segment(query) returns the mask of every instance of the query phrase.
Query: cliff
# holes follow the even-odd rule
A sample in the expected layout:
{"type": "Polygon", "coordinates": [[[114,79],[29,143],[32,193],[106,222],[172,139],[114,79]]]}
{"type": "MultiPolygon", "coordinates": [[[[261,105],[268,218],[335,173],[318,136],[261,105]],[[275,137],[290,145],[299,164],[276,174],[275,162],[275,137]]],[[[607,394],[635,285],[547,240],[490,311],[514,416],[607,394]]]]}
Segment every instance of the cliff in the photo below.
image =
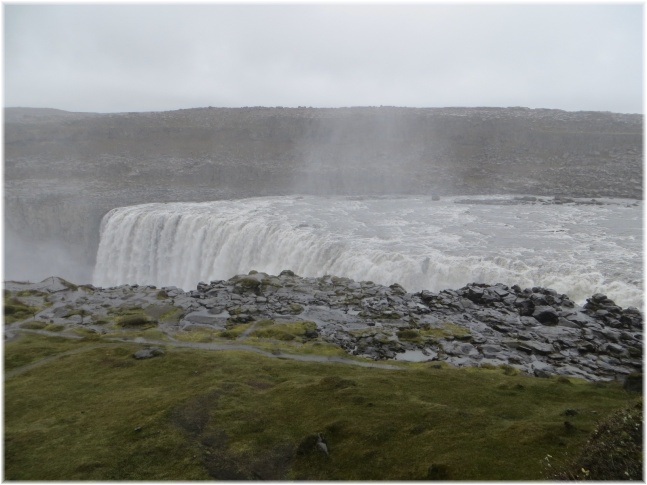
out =
{"type": "Polygon", "coordinates": [[[114,207],[147,202],[190,201],[299,193],[324,194],[466,194],[516,193],[548,196],[611,197],[642,198],[642,115],[515,108],[412,108],[378,107],[326,109],[257,107],[251,108],[203,108],[165,112],[105,114],[68,112],[49,109],[5,108],[5,225],[8,253],[18,251],[23,262],[38,254],[50,254],[50,260],[70,261],[51,271],[88,282],[96,253],[101,216],[114,207]],[[66,272],[74,265],[76,273],[66,272]]]}

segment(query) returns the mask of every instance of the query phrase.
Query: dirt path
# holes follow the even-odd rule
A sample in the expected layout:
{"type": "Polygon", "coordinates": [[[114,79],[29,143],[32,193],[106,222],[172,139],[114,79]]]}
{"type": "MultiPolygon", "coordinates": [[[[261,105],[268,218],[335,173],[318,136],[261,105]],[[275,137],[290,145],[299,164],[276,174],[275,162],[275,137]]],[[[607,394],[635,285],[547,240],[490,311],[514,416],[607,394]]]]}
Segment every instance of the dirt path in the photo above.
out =
{"type": "MultiPolygon", "coordinates": [[[[208,343],[154,340],[138,337],[131,339],[114,337],[104,339],[111,341],[102,343],[90,344],[81,348],[53,355],[14,369],[5,372],[4,379],[9,379],[22,374],[32,369],[46,364],[64,356],[72,355],[103,347],[109,347],[120,343],[152,345],[163,347],[175,347],[217,351],[232,350],[247,351],[256,353],[266,357],[307,362],[332,363],[395,370],[403,370],[402,367],[392,365],[358,361],[337,356],[326,356],[307,354],[288,354],[281,352],[274,352],[266,351],[250,345],[234,343],[208,343]]],[[[79,339],[78,335],[69,335],[39,330],[31,330],[21,329],[20,332],[33,333],[44,335],[79,339]]]]}
{"type": "Polygon", "coordinates": [[[203,343],[197,342],[165,341],[155,340],[139,337],[135,340],[122,338],[110,338],[110,340],[128,343],[136,343],[160,346],[169,346],[219,351],[226,350],[237,350],[253,352],[268,357],[309,362],[336,363],[366,367],[401,370],[402,367],[384,364],[357,361],[337,356],[325,356],[309,354],[289,354],[281,352],[276,353],[264,350],[250,345],[224,342],[220,343],[203,343]]]}
{"type": "Polygon", "coordinates": [[[49,356],[31,363],[11,370],[4,373],[4,379],[6,380],[24,373],[34,368],[39,367],[62,357],[76,354],[92,350],[96,348],[107,347],[114,345],[110,343],[103,343],[101,344],[93,344],[69,351],[49,356]]]}

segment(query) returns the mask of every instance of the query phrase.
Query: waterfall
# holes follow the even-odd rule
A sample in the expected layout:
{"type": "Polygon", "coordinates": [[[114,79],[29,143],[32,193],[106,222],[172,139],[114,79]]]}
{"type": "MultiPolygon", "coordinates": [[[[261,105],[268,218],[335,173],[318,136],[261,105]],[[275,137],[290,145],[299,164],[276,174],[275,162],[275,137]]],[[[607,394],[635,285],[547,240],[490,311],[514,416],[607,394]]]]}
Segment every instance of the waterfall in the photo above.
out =
{"type": "MultiPolygon", "coordinates": [[[[455,204],[451,201],[435,202],[423,197],[376,198],[310,197],[288,196],[196,203],[154,203],[113,209],[103,217],[93,284],[106,287],[124,284],[146,284],[194,289],[198,282],[225,279],[254,270],[276,274],[287,268],[302,276],[337,275],[389,285],[397,282],[410,291],[458,288],[470,282],[517,284],[523,287],[548,286],[579,301],[597,292],[603,292],[620,304],[642,305],[642,275],[635,262],[641,261],[641,239],[639,227],[631,235],[624,228],[614,235],[605,230],[605,222],[618,220],[618,208],[580,207],[503,207],[455,204]]],[[[623,213],[641,218],[641,209],[623,213]]]]}

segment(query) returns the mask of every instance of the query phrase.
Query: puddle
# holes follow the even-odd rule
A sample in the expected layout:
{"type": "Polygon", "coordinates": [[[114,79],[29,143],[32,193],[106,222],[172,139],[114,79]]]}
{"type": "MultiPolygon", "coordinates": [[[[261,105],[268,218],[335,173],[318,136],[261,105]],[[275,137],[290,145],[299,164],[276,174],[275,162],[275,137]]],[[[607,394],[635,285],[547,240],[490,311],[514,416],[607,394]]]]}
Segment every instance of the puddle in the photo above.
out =
{"type": "Polygon", "coordinates": [[[422,350],[407,350],[403,353],[396,354],[395,360],[413,362],[423,362],[437,358],[437,353],[432,350],[428,349],[422,350]]]}

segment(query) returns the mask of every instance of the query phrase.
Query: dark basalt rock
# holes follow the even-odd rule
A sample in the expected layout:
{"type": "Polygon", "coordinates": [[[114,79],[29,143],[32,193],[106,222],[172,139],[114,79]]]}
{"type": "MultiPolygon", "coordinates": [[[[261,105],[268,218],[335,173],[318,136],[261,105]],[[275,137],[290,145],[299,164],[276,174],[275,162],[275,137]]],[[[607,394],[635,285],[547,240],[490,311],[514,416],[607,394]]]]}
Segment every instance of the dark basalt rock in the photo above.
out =
{"type": "Polygon", "coordinates": [[[535,304],[532,300],[528,299],[521,300],[515,301],[514,305],[518,310],[520,316],[532,316],[534,312],[535,308],[535,304]]]}
{"type": "MultiPolygon", "coordinates": [[[[471,284],[459,289],[410,293],[397,283],[387,286],[332,276],[302,278],[287,270],[276,276],[254,272],[224,281],[202,282],[190,293],[170,287],[158,292],[127,285],[109,289],[93,288],[92,294],[74,306],[68,307],[80,295],[60,285],[54,279],[34,285],[51,295],[51,304],[37,314],[35,319],[75,328],[81,326],[101,333],[102,329],[87,318],[83,323],[71,308],[82,308],[90,314],[106,315],[106,306],[119,305],[125,301],[174,307],[181,313],[175,327],[177,331],[199,325],[225,331],[228,325],[273,320],[277,324],[295,322],[314,322],[304,334],[297,337],[303,341],[319,341],[337,345],[348,353],[377,360],[413,358],[417,360],[442,361],[459,366],[498,365],[507,364],[523,372],[542,377],[549,375],[575,376],[591,380],[621,379],[642,367],[643,350],[642,313],[635,308],[621,308],[603,294],[592,295],[582,308],[553,290],[538,287],[522,289],[518,286],[471,284]]],[[[149,358],[157,355],[153,349],[141,349],[134,358],[149,358]]]]}
{"type": "Polygon", "coordinates": [[[541,306],[539,307],[535,307],[535,309],[532,316],[541,323],[545,325],[557,325],[559,322],[559,316],[556,310],[550,306],[541,306]]]}

